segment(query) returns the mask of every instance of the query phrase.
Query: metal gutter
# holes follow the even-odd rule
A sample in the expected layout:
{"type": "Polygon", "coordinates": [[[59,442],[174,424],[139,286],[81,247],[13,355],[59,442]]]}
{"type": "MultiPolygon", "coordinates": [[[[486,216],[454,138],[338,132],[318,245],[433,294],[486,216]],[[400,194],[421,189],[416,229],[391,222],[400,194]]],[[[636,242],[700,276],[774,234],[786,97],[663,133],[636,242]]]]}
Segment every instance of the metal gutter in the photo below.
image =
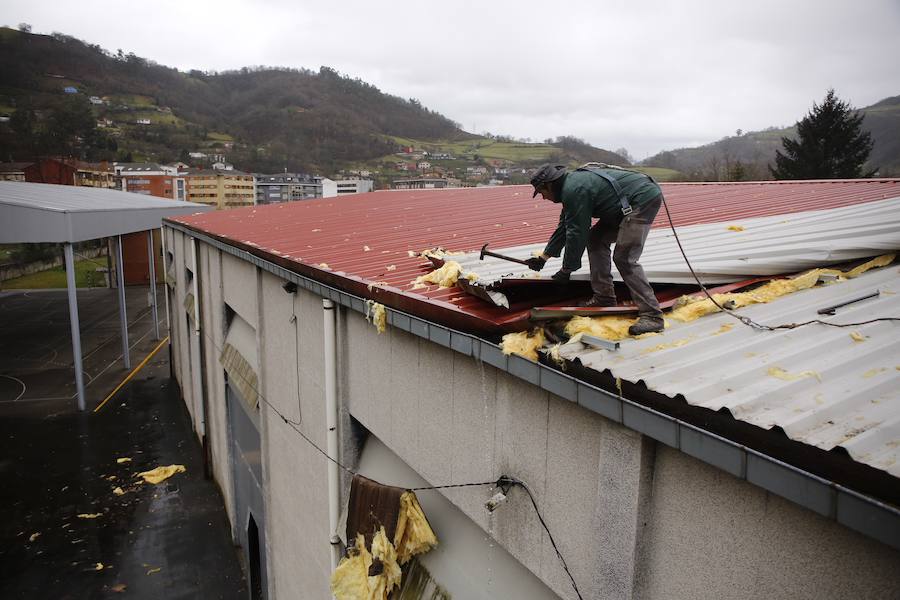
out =
{"type": "MultiPolygon", "coordinates": [[[[894,507],[690,424],[599,388],[548,366],[513,355],[504,355],[498,344],[386,307],[387,324],[486,363],[658,441],[828,518],[900,551],[900,510],[894,507]]],[[[209,236],[167,220],[162,226],[174,229],[257,266],[318,296],[328,299],[362,314],[366,312],[365,299],[323,284],[209,236]]]]}

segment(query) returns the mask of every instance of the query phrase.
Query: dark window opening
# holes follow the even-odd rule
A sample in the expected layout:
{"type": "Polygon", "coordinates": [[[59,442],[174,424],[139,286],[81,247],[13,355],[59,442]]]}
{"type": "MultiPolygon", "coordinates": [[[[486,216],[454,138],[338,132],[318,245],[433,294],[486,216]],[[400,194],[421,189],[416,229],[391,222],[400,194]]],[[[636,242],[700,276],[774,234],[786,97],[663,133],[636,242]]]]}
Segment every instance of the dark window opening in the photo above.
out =
{"type": "Polygon", "coordinates": [[[247,552],[248,552],[249,573],[250,579],[249,583],[251,600],[261,600],[264,598],[262,585],[260,553],[258,528],[252,515],[250,515],[247,534],[248,544],[247,552]]]}

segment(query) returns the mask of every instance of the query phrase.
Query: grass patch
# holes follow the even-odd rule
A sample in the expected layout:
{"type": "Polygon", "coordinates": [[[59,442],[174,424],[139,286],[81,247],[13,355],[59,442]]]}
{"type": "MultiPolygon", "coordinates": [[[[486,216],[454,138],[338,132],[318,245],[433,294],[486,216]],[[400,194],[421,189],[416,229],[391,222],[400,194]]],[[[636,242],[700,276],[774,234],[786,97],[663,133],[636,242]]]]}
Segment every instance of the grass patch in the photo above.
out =
{"type": "Polygon", "coordinates": [[[233,137],[229,134],[217,132],[209,132],[206,137],[208,140],[219,141],[233,141],[233,137]]]}
{"type": "MultiPolygon", "coordinates": [[[[64,268],[60,266],[44,271],[4,281],[0,286],[4,289],[57,289],[66,287],[66,276],[64,268]]],[[[98,257],[98,259],[76,261],[75,266],[75,273],[76,287],[83,288],[105,286],[104,274],[96,272],[97,268],[106,267],[105,257],[98,257]]]]}
{"type": "Polygon", "coordinates": [[[637,167],[630,167],[637,171],[644,173],[652,177],[658,182],[677,181],[684,181],[684,175],[679,171],[667,168],[655,167],[635,166],[637,167]]]}
{"type": "Polygon", "coordinates": [[[122,94],[109,96],[110,105],[115,105],[119,104],[128,106],[134,108],[146,108],[155,107],[156,105],[153,99],[147,96],[132,94],[122,94]]]}

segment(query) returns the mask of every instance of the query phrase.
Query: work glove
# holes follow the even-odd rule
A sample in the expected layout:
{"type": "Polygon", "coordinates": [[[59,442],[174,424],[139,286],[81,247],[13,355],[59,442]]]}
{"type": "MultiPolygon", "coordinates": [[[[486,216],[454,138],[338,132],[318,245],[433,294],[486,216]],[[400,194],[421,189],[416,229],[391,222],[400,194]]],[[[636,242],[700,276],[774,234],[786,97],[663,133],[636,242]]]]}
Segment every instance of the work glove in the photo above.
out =
{"type": "Polygon", "coordinates": [[[568,282],[571,276],[571,272],[565,269],[561,269],[551,276],[553,280],[559,282],[568,282]]]}
{"type": "Polygon", "coordinates": [[[537,271],[541,271],[545,265],[548,260],[540,256],[536,256],[530,258],[525,261],[528,267],[532,270],[537,271]]]}

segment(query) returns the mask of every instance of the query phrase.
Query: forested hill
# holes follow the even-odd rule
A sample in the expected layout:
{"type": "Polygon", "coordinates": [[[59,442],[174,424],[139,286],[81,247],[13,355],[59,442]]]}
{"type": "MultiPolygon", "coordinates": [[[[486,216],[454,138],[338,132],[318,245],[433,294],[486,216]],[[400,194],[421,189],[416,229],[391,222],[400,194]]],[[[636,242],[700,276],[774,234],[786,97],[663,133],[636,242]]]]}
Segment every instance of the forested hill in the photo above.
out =
{"type": "MultiPolygon", "coordinates": [[[[93,154],[103,153],[101,149],[126,146],[156,160],[172,160],[205,145],[234,147],[228,158],[245,169],[280,170],[285,164],[297,169],[330,169],[347,160],[365,160],[393,152],[396,145],[387,136],[417,139],[463,139],[470,137],[451,120],[422,106],[419,102],[389,95],[362,81],[345,77],[325,66],[317,72],[303,69],[261,68],[219,73],[181,72],[120,51],[116,54],[62,34],[38,35],[2,27],[0,37],[0,113],[11,115],[24,110],[12,124],[21,128],[20,133],[39,126],[43,115],[64,102],[73,103],[75,96],[87,106],[89,96],[98,97],[91,109],[110,130],[103,132],[108,143],[93,154]],[[68,87],[78,91],[69,99],[63,90],[68,87]],[[134,127],[140,122],[150,121],[151,127],[134,127]]],[[[10,160],[7,155],[42,150],[38,147],[22,148],[25,136],[6,131],[1,160],[10,160]]]]}
{"type": "MultiPolygon", "coordinates": [[[[796,138],[796,127],[780,128],[773,127],[762,131],[742,132],[702,146],[661,152],[643,161],[643,165],[673,169],[680,172],[683,178],[690,180],[734,180],[738,174],[740,179],[772,179],[768,169],[769,164],[774,164],[775,151],[781,148],[781,137],[796,138]]],[[[871,133],[874,145],[864,170],[875,170],[878,176],[887,177],[900,176],[900,96],[895,96],[858,110],[864,117],[862,129],[871,133]]],[[[798,120],[806,116],[798,114],[798,120]]]]}

